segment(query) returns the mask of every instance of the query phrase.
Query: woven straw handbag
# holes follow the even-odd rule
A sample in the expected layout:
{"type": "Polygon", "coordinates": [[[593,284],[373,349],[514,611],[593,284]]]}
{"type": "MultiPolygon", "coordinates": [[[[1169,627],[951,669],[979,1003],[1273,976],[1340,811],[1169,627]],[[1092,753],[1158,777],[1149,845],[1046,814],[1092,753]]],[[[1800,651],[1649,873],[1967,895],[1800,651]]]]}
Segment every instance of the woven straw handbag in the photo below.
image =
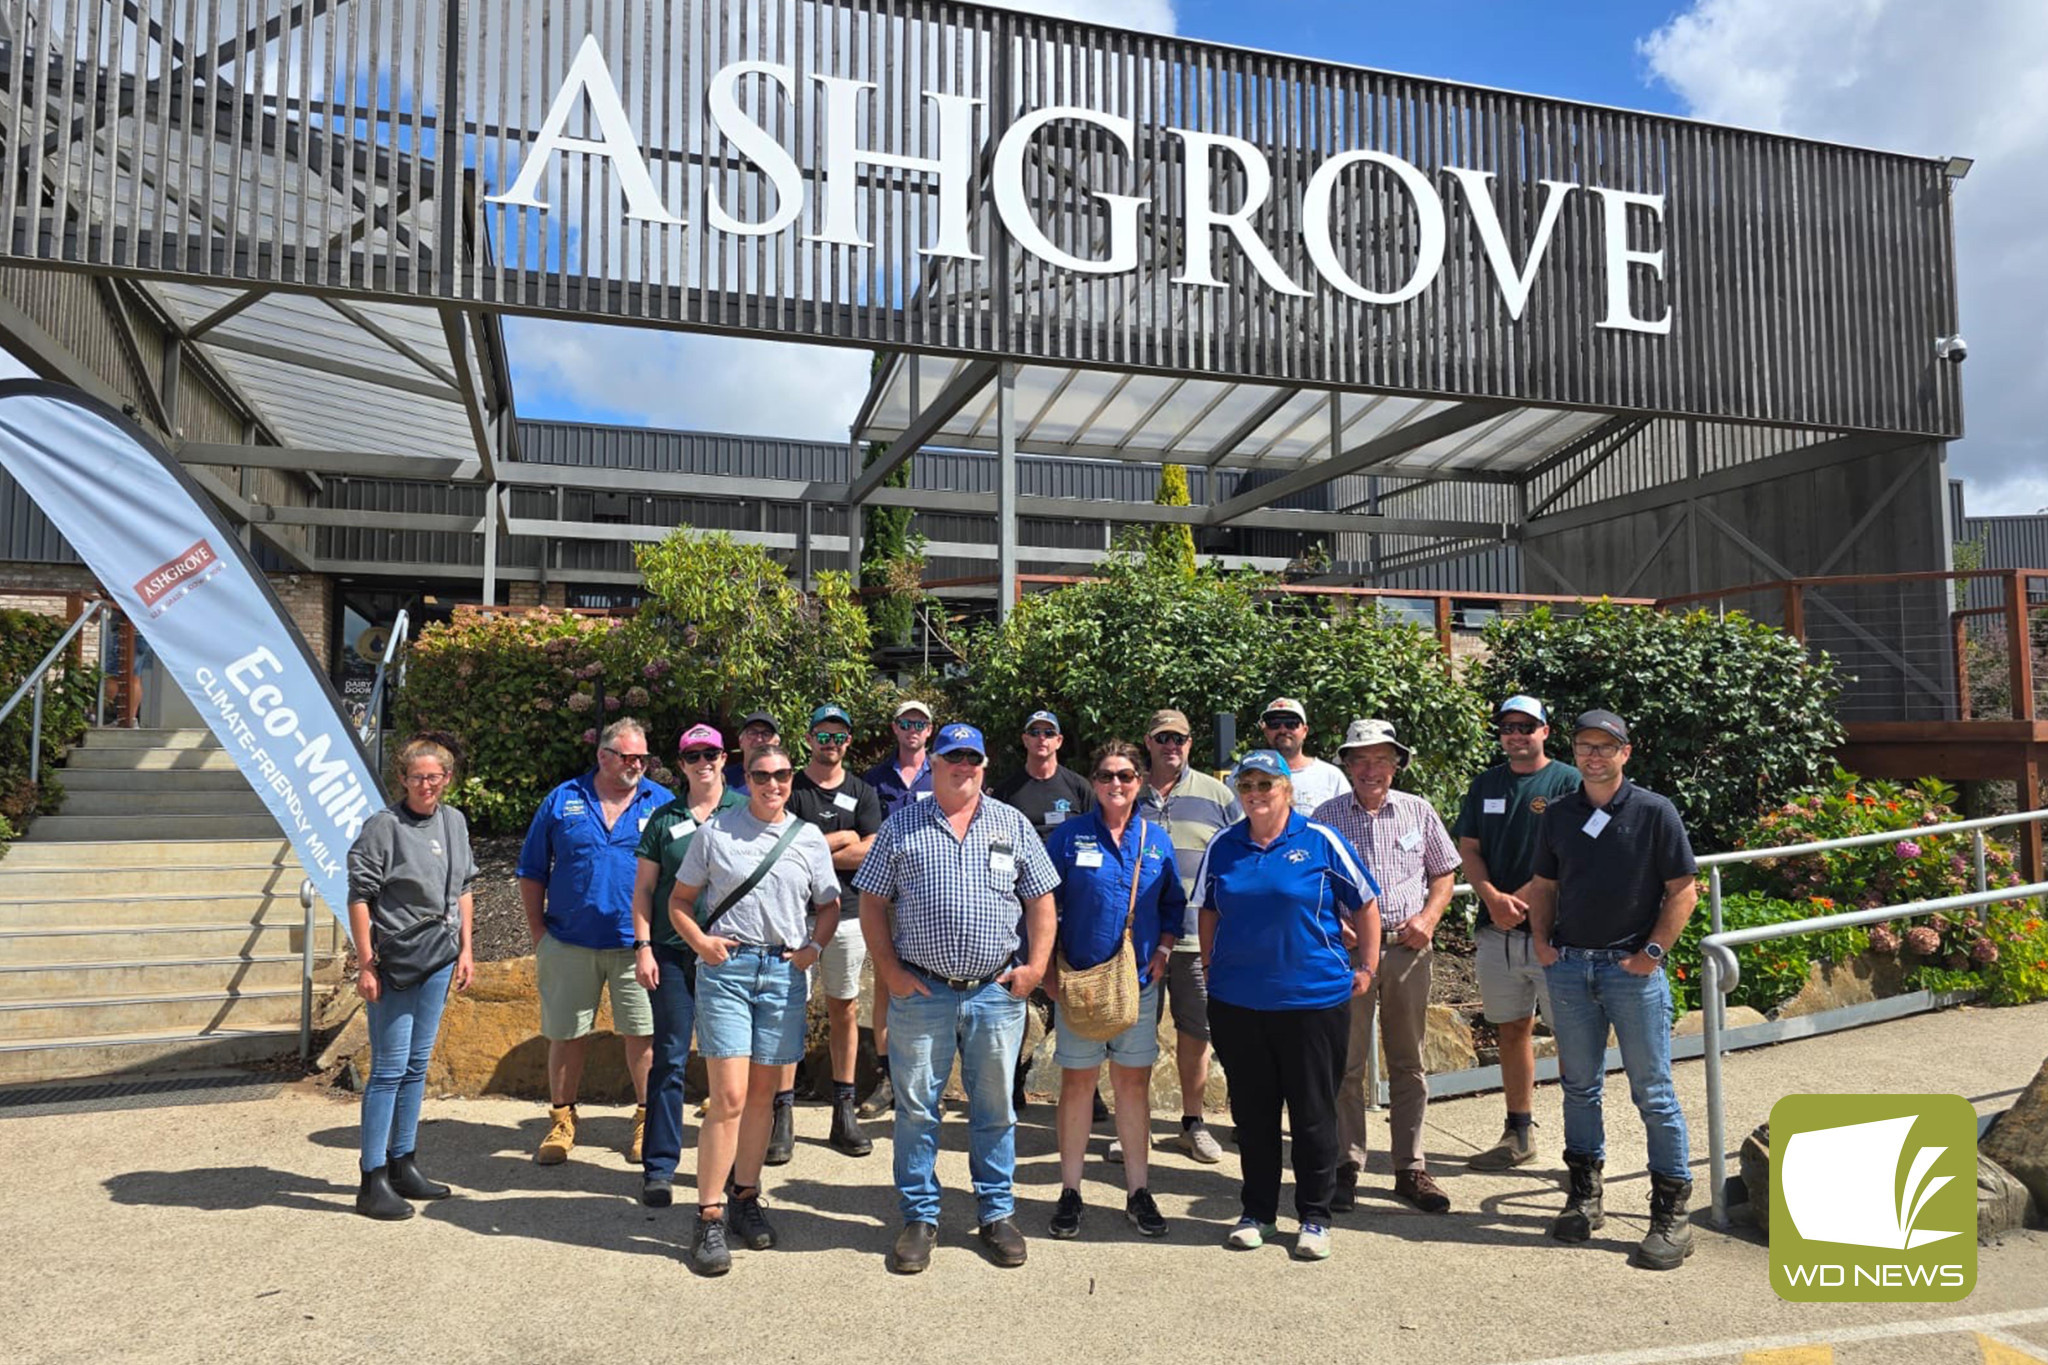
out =
{"type": "Polygon", "coordinates": [[[1105,962],[1083,969],[1070,966],[1062,949],[1059,954],[1058,987],[1061,1025],[1089,1041],[1108,1041],[1127,1030],[1138,1021],[1140,987],[1132,939],[1138,884],[1142,877],[1145,824],[1140,817],[1137,832],[1139,856],[1132,875],[1131,895],[1124,927],[1117,950],[1105,962]]]}

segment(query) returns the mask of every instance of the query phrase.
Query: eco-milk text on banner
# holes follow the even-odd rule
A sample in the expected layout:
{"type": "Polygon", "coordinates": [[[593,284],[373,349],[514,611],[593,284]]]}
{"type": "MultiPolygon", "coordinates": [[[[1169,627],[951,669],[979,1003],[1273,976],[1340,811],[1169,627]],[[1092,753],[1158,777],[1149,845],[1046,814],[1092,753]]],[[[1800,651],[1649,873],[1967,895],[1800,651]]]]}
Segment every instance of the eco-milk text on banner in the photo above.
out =
{"type": "Polygon", "coordinates": [[[84,559],[206,721],[284,831],[319,894],[346,929],[346,853],[366,818],[380,803],[379,792],[328,682],[293,631],[265,579],[170,456],[119,414],[74,390],[40,381],[0,381],[0,463],[84,559]]]}

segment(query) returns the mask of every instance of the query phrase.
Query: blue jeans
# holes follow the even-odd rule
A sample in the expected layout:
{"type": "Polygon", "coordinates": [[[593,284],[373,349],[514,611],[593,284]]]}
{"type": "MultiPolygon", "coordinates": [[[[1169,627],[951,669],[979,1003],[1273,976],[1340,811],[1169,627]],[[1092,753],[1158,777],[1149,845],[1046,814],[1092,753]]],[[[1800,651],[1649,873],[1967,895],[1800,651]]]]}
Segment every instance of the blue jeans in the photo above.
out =
{"type": "Polygon", "coordinates": [[[673,1181],[681,1150],[686,1065],[690,1047],[695,1006],[692,984],[692,960],[678,950],[657,941],[651,949],[659,974],[658,984],[649,994],[653,1014],[652,1063],[647,1089],[647,1123],[643,1144],[643,1178],[673,1181]]]}
{"type": "Polygon", "coordinates": [[[386,1166],[391,1159],[414,1153],[426,1074],[448,995],[454,964],[450,963],[409,990],[395,990],[385,985],[377,1000],[365,1004],[372,1052],[371,1071],[362,1096],[360,1124],[360,1166],[365,1172],[386,1166]]]}
{"type": "Polygon", "coordinates": [[[1604,1160],[1603,1100],[1607,1030],[1612,1025],[1630,1085],[1631,1095],[1646,1127],[1650,1173],[1680,1180],[1690,1180],[1687,1128],[1672,1085],[1670,1056],[1671,1000],[1668,982],[1662,969],[1640,977],[1620,966],[1624,951],[1560,948],[1560,959],[1546,970],[1564,1099],[1565,1151],[1604,1160]]]}
{"type": "Polygon", "coordinates": [[[888,1049],[896,1102],[894,1126],[894,1173],[904,1222],[938,1224],[941,1200],[935,1166],[938,1148],[940,1099],[957,1051],[969,1106],[969,1161],[979,1224],[1009,1218],[1014,1210],[1015,1116],[1012,1106],[1013,1067],[1025,1028],[1026,1003],[995,982],[967,992],[919,977],[931,994],[890,995],[888,1049]]]}

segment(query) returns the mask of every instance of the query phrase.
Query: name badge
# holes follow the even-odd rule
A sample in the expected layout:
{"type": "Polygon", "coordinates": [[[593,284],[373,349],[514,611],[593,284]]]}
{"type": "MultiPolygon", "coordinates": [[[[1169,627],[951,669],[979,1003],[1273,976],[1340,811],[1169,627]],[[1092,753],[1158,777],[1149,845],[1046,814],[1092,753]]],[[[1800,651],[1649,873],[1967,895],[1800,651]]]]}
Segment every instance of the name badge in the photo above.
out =
{"type": "Polygon", "coordinates": [[[1047,826],[1059,825],[1067,819],[1068,812],[1061,810],[1054,810],[1046,813],[1043,820],[1047,826]]]}
{"type": "Polygon", "coordinates": [[[1422,841],[1422,837],[1418,832],[1410,831],[1401,835],[1397,840],[1398,847],[1407,852],[1413,852],[1419,847],[1422,841]]]}
{"type": "Polygon", "coordinates": [[[916,799],[920,801],[929,799],[934,794],[929,791],[919,791],[914,794],[916,799]]]}
{"type": "Polygon", "coordinates": [[[637,826],[637,830],[643,833],[651,817],[643,816],[638,821],[637,826]]]}
{"type": "Polygon", "coordinates": [[[697,827],[693,819],[686,818],[672,827],[670,838],[671,843],[679,842],[694,832],[697,827]]]}
{"type": "Polygon", "coordinates": [[[857,799],[852,794],[841,792],[834,795],[833,804],[837,809],[850,812],[856,810],[858,805],[857,799]]]}
{"type": "Polygon", "coordinates": [[[1014,851],[1009,844],[993,844],[990,849],[988,869],[991,873],[1002,876],[1014,876],[1016,869],[1014,851]]]}
{"type": "Polygon", "coordinates": [[[1505,814],[1507,803],[1505,798],[1483,798],[1482,803],[1482,813],[1492,815],[1505,814]]]}
{"type": "Polygon", "coordinates": [[[1588,837],[1597,838],[1610,822],[1611,816],[1604,810],[1596,810],[1581,828],[1588,837]]]}
{"type": "Polygon", "coordinates": [[[1078,851],[1075,858],[1075,866],[1082,868],[1101,868],[1104,863],[1104,855],[1099,848],[1078,851]]]}

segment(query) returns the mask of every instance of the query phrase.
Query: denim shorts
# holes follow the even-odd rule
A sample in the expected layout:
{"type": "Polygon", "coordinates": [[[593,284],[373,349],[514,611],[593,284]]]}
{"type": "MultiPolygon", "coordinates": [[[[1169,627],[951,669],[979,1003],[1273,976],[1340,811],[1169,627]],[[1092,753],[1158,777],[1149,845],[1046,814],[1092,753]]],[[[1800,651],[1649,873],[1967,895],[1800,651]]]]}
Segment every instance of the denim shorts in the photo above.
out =
{"type": "Polygon", "coordinates": [[[1055,1062],[1064,1069],[1094,1071],[1105,1058],[1116,1065],[1129,1068],[1150,1069],[1159,1057],[1158,1027],[1159,1023],[1158,1002],[1160,983],[1156,980],[1141,988],[1137,1020],[1127,1029],[1105,1042],[1081,1038],[1064,1026],[1059,1008],[1055,1006],[1055,1062]]]}
{"type": "Polygon", "coordinates": [[[807,981],[804,972],[793,969],[779,948],[735,948],[725,963],[716,965],[700,960],[696,973],[696,1032],[698,1052],[707,1059],[748,1059],[760,1066],[780,1066],[796,1063],[803,1057],[806,1034],[807,981]]]}

